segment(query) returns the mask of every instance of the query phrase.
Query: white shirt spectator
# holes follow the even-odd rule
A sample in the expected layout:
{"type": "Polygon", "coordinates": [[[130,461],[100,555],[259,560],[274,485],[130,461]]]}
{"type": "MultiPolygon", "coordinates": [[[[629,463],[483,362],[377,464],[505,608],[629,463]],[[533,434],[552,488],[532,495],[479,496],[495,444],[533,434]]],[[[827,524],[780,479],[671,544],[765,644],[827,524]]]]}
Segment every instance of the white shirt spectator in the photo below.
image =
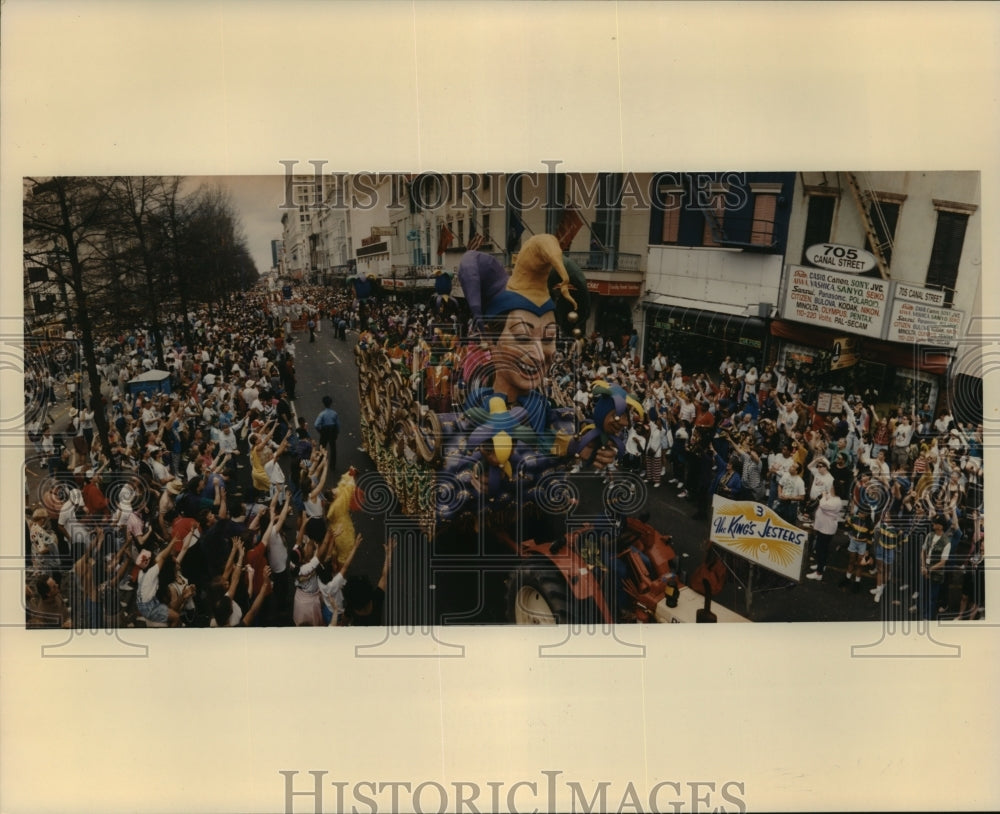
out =
{"type": "Polygon", "coordinates": [[[787,377],[783,371],[779,370],[776,374],[775,391],[780,394],[785,394],[787,391],[788,381],[787,377]]]}
{"type": "Polygon", "coordinates": [[[841,514],[846,504],[842,499],[834,494],[826,493],[821,497],[814,517],[813,526],[816,532],[831,535],[836,533],[841,514]]]}
{"type": "Polygon", "coordinates": [[[344,610],[343,595],[343,587],[346,583],[346,579],[339,570],[328,583],[319,582],[321,598],[327,608],[332,612],[334,619],[338,618],[342,615],[344,610]]]}
{"type": "Polygon", "coordinates": [[[641,455],[645,448],[645,439],[636,431],[634,427],[630,427],[627,434],[625,448],[627,455],[641,455]]]}
{"type": "Polygon", "coordinates": [[[834,479],[832,474],[830,473],[828,465],[824,466],[825,459],[810,462],[808,467],[812,473],[813,478],[809,493],[810,499],[816,499],[830,491],[834,486],[834,479]]]}
{"type": "Polygon", "coordinates": [[[696,417],[697,411],[695,403],[690,399],[684,399],[681,404],[679,411],[679,419],[693,424],[696,417]]]}
{"type": "Polygon", "coordinates": [[[248,381],[246,386],[242,392],[242,397],[248,408],[252,408],[253,404],[259,400],[259,391],[252,381],[248,381]]]}
{"type": "Polygon", "coordinates": [[[776,475],[779,479],[787,473],[794,462],[794,458],[785,456],[782,452],[770,454],[768,461],[768,465],[769,473],[776,475]]]}
{"type": "Polygon", "coordinates": [[[145,432],[155,432],[158,430],[160,418],[158,410],[151,404],[147,403],[144,407],[141,413],[141,419],[145,432]]]}
{"type": "Polygon", "coordinates": [[[160,567],[158,563],[153,563],[149,568],[140,574],[138,581],[138,588],[136,598],[138,602],[149,603],[156,597],[159,585],[159,575],[160,567]]]}
{"type": "Polygon", "coordinates": [[[237,437],[231,425],[226,427],[212,430],[212,439],[218,443],[220,453],[227,453],[232,454],[238,451],[237,437]]]}
{"type": "Polygon", "coordinates": [[[783,406],[779,412],[777,420],[779,427],[784,427],[787,433],[791,434],[794,430],[799,420],[799,414],[795,411],[793,402],[789,401],[783,406]]]}
{"type": "Polygon", "coordinates": [[[150,456],[148,462],[153,473],[154,479],[161,485],[170,482],[173,478],[173,476],[164,464],[154,456],[150,456]]]}
{"type": "Polygon", "coordinates": [[[873,478],[888,484],[890,479],[890,469],[889,464],[885,461],[880,461],[877,457],[869,460],[868,465],[872,473],[873,478]]]}
{"type": "Polygon", "coordinates": [[[805,493],[805,488],[803,479],[798,475],[793,475],[788,471],[779,479],[779,488],[781,491],[782,499],[790,499],[798,497],[804,497],[805,493]]]}
{"type": "Polygon", "coordinates": [[[894,442],[896,447],[905,448],[909,446],[913,433],[913,426],[907,421],[900,421],[894,431],[894,442]]]}

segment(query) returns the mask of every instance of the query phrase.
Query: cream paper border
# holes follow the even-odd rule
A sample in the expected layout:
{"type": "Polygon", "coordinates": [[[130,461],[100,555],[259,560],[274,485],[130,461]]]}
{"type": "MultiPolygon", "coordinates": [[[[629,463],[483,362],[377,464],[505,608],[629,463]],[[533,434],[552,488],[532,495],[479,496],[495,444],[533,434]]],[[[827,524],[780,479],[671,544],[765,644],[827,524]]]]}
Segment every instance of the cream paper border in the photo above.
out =
{"type": "MultiPolygon", "coordinates": [[[[998,223],[998,9],[994,4],[612,3],[33,2],[9,0],[2,6],[2,325],[16,325],[21,306],[20,177],[30,174],[281,174],[280,159],[325,159],[336,170],[542,170],[542,159],[561,159],[565,170],[981,169],[984,224],[998,223]]],[[[284,812],[284,771],[297,771],[296,790],[308,788],[310,770],[326,771],[325,781],[479,783],[479,809],[490,809],[488,782],[534,782],[515,795],[520,807],[546,809],[544,770],[561,771],[588,792],[608,780],[608,806],[616,809],[632,783],[641,800],[658,781],[681,782],[687,811],[693,781],[716,783],[708,808],[738,809],[718,796],[723,783],[752,810],[996,809],[998,643],[993,627],[935,629],[934,635],[961,648],[959,658],[856,658],[851,647],[877,641],[882,631],[869,625],[651,626],[621,634],[647,646],[645,659],[538,658],[538,646],[554,634],[497,629],[446,632],[466,649],[461,659],[356,659],[353,645],[374,640],[358,631],[152,631],[128,637],[149,647],[147,659],[42,659],[40,645],[60,643],[59,634],[0,631],[0,812],[284,812]]],[[[2,556],[16,560],[21,542],[20,452],[2,449],[2,556]]],[[[995,314],[996,230],[983,229],[983,302],[995,314]]],[[[17,578],[5,570],[0,601],[4,625],[20,618],[17,578]]],[[[7,416],[19,401],[18,379],[4,368],[1,403],[7,416]]],[[[995,382],[987,381],[988,419],[996,409],[995,382]]],[[[335,810],[334,788],[327,785],[322,809],[335,810]]],[[[295,797],[293,811],[313,811],[312,800],[295,797]]],[[[422,807],[436,809],[433,786],[422,807]]],[[[991,578],[992,615],[1000,613],[991,578]]]]}

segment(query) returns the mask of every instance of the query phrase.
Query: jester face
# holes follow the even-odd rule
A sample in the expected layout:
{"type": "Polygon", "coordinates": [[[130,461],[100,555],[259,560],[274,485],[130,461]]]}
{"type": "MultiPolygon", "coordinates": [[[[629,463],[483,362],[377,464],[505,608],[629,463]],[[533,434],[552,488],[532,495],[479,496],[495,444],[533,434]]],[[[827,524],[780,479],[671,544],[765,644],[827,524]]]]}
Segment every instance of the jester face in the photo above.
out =
{"type": "Polygon", "coordinates": [[[492,355],[495,371],[494,389],[513,399],[531,390],[541,389],[545,375],[551,366],[555,351],[558,331],[554,311],[538,316],[526,310],[516,309],[507,315],[503,330],[498,338],[492,355]]]}

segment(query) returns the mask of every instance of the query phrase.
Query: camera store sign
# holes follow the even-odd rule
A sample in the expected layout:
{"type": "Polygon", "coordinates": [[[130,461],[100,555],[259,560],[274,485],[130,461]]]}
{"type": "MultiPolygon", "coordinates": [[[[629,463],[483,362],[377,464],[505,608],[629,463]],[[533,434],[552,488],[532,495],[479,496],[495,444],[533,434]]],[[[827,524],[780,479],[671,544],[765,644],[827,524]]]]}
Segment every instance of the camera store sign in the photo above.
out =
{"type": "Polygon", "coordinates": [[[897,284],[889,320],[888,340],[892,341],[918,344],[955,346],[958,341],[964,312],[944,307],[945,296],[942,291],[897,284]]]}
{"type": "Polygon", "coordinates": [[[880,339],[886,311],[889,283],[881,279],[859,277],[800,266],[789,266],[789,280],[783,312],[784,318],[823,327],[843,330],[880,339]]]}

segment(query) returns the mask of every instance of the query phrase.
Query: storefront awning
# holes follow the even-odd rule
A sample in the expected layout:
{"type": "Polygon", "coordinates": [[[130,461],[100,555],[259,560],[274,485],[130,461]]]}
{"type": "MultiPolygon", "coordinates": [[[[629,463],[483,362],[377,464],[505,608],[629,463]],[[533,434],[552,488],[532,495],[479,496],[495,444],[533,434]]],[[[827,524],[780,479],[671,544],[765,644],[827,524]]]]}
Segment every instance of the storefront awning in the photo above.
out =
{"type": "Polygon", "coordinates": [[[661,326],[696,336],[748,345],[758,348],[765,332],[765,324],[762,319],[741,314],[731,314],[673,305],[665,306],[647,302],[649,317],[646,322],[648,326],[656,327],[661,326]]]}
{"type": "Polygon", "coordinates": [[[660,308],[699,311],[707,314],[724,315],[749,318],[759,318],[758,304],[748,305],[713,303],[711,310],[704,308],[705,302],[692,300],[662,294],[658,294],[647,297],[642,303],[644,307],[656,307],[660,308]]]}
{"type": "MultiPolygon", "coordinates": [[[[943,348],[889,342],[858,336],[861,357],[865,359],[904,368],[919,370],[936,375],[943,375],[947,373],[951,352],[943,348]]],[[[834,343],[843,333],[785,320],[772,320],[770,330],[772,335],[781,338],[822,349],[832,348],[834,343]]]]}

